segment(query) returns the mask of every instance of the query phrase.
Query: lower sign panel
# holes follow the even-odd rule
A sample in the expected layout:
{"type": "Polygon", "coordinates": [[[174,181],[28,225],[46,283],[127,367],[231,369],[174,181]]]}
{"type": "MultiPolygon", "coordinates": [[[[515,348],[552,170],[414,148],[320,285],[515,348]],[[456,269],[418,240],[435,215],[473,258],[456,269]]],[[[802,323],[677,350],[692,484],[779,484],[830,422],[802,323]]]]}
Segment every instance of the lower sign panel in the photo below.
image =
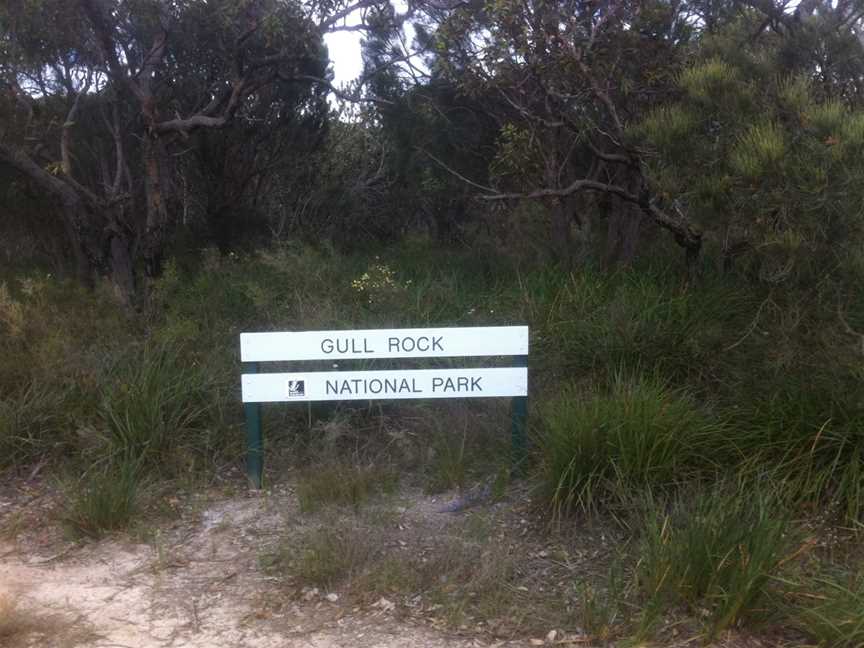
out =
{"type": "Polygon", "coordinates": [[[527,367],[508,368],[370,371],[251,374],[242,374],[242,398],[245,403],[259,402],[412,399],[471,397],[514,397],[527,395],[527,367]]]}

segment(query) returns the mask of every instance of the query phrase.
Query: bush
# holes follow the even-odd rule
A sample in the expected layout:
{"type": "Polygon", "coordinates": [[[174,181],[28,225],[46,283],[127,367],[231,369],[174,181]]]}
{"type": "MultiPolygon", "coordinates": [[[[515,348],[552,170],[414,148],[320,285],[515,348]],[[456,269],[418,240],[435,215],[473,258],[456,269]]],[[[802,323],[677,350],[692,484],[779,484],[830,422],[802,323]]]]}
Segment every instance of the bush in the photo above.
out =
{"type": "Polygon", "coordinates": [[[700,391],[729,371],[749,362],[748,355],[731,355],[727,349],[738,340],[758,307],[748,293],[708,277],[698,289],[682,289],[679,280],[650,268],[640,271],[624,271],[611,276],[588,269],[566,277],[560,270],[537,271],[521,278],[515,306],[532,327],[532,364],[562,376],[578,370],[606,381],[620,367],[653,367],[678,385],[687,384],[700,391]]]}
{"type": "Polygon", "coordinates": [[[725,426],[713,421],[700,411],[685,391],[672,389],[658,379],[619,373],[608,390],[591,389],[583,390],[573,385],[562,388],[560,395],[541,407],[543,433],[539,440],[542,462],[543,494],[556,516],[576,510],[595,512],[602,507],[627,501],[633,489],[667,489],[682,481],[696,477],[713,466],[724,450],[725,426]]]}

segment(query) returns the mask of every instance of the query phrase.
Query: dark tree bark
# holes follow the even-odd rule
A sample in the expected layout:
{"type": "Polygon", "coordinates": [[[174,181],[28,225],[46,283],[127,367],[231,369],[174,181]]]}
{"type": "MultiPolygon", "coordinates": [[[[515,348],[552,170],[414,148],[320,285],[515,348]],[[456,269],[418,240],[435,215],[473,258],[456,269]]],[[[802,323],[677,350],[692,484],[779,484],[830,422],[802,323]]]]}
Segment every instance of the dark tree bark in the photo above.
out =
{"type": "Polygon", "coordinates": [[[575,260],[575,244],[572,232],[573,215],[566,197],[556,197],[551,200],[550,210],[551,218],[551,246],[556,259],[566,269],[572,268],[575,260]]]}
{"type": "Polygon", "coordinates": [[[54,200],[59,207],[59,213],[69,237],[79,279],[86,285],[92,285],[95,277],[109,275],[117,288],[117,294],[123,303],[131,303],[135,288],[134,271],[129,254],[130,244],[129,236],[117,224],[112,209],[66,176],[54,176],[34,162],[27,154],[6,142],[0,141],[0,162],[15,169],[54,200]]]}
{"type": "Polygon", "coordinates": [[[142,243],[142,253],[145,275],[149,278],[156,278],[161,274],[169,221],[163,177],[166,156],[165,143],[159,137],[145,137],[143,151],[144,182],[146,209],[145,228],[142,243]]]}
{"type": "MultiPolygon", "coordinates": [[[[610,200],[610,207],[608,215],[606,249],[604,261],[607,268],[631,265],[635,260],[638,250],[641,227],[644,218],[643,211],[638,205],[613,196],[610,200]]],[[[627,189],[630,193],[637,194],[641,191],[642,179],[629,168],[622,165],[617,165],[614,180],[617,184],[627,189]]]]}

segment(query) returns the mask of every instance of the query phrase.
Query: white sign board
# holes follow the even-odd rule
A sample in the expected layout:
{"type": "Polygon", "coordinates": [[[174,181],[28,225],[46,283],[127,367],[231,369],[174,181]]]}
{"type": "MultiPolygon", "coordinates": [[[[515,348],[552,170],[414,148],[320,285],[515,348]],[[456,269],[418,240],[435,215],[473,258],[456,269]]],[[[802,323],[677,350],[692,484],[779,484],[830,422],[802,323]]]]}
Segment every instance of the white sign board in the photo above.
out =
{"type": "Polygon", "coordinates": [[[527,367],[507,368],[401,370],[250,374],[242,375],[242,402],[251,403],[295,401],[301,402],[312,401],[394,399],[417,399],[471,397],[514,397],[527,395],[527,367]]]}
{"type": "Polygon", "coordinates": [[[321,360],[331,359],[449,357],[529,355],[528,326],[361,330],[249,333],[241,333],[241,361],[246,362],[321,360]]]}

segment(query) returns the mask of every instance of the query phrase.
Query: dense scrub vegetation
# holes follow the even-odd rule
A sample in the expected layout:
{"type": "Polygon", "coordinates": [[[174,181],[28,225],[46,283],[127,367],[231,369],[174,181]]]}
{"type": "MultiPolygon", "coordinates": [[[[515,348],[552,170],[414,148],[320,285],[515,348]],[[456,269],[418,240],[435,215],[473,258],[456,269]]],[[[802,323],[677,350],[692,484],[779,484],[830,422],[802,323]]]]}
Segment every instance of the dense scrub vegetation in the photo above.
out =
{"type": "MultiPolygon", "coordinates": [[[[855,548],[864,518],[864,56],[861,2],[569,2],[411,3],[403,15],[384,1],[352,4],[219,0],[202,12],[200,2],[13,0],[0,8],[0,475],[52,475],[66,494],[57,518],[76,536],[97,537],[135,522],[165,489],[202,484],[243,469],[242,422],[238,391],[240,331],[528,323],[531,328],[531,457],[524,476],[546,521],[560,531],[575,519],[607,522],[627,539],[607,580],[586,585],[575,622],[599,639],[654,636],[669,614],[684,614],[709,640],[732,627],[778,628],[827,646],[861,645],[864,577],[855,548]],[[364,75],[354,86],[335,90],[328,79],[325,34],[346,29],[364,30],[364,75]]],[[[311,513],[333,502],[355,508],[407,481],[433,492],[485,482],[499,498],[510,487],[507,412],[484,404],[286,407],[265,417],[269,478],[301,465],[297,490],[303,510],[311,513]]],[[[317,547],[350,562],[380,559],[375,550],[346,555],[339,538],[323,531],[317,547]]],[[[310,552],[309,579],[329,582],[345,571],[310,552]]]]}

